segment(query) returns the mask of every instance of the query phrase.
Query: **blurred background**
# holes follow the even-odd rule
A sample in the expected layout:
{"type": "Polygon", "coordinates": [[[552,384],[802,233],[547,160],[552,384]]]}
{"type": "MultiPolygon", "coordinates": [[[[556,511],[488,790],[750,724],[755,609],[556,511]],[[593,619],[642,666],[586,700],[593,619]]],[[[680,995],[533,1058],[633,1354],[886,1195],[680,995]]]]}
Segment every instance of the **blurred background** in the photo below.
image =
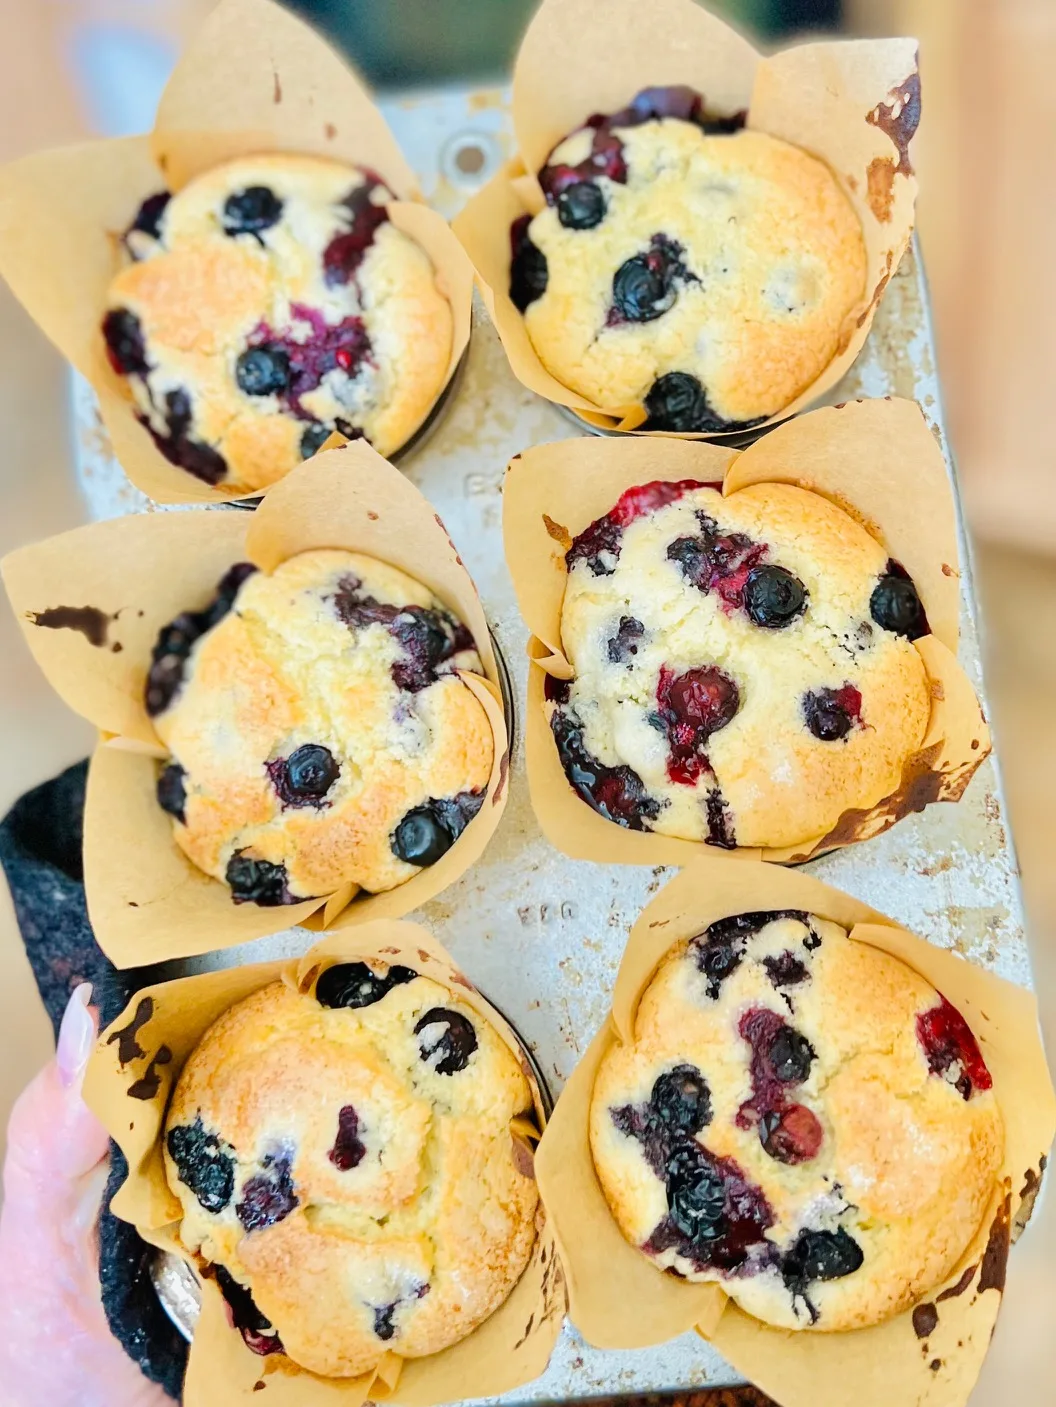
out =
{"type": "MultiPolygon", "coordinates": [[[[925,117],[916,162],[922,180],[918,224],[932,291],[936,334],[950,430],[975,546],[995,729],[1024,883],[1036,977],[1050,1049],[1056,1049],[1056,870],[1047,851],[1056,841],[1056,721],[1050,711],[1056,683],[1056,400],[1050,386],[1056,348],[1056,0],[710,0],[764,46],[809,33],[914,34],[920,39],[925,117]]],[[[207,0],[0,0],[5,39],[0,52],[0,160],[90,134],[115,135],[145,130],[182,38],[212,6],[207,0]]],[[[534,0],[289,0],[293,7],[342,45],[373,84],[390,89],[458,82],[501,83],[534,0]]],[[[67,368],[6,291],[0,286],[0,552],[86,520],[73,475],[67,368]]],[[[1050,1193],[1018,1251],[995,1343],[971,1407],[1041,1407],[1054,1401],[1051,1368],[1056,1330],[1056,1198],[1050,1193]]],[[[33,666],[9,611],[0,607],[0,736],[7,738],[0,784],[0,815],[24,791],[90,751],[90,728],[60,704],[33,666]]],[[[50,1032],[34,993],[4,886],[0,886],[0,1017],[5,1056],[0,1076],[0,1130],[14,1096],[50,1052],[50,1032]]]]}

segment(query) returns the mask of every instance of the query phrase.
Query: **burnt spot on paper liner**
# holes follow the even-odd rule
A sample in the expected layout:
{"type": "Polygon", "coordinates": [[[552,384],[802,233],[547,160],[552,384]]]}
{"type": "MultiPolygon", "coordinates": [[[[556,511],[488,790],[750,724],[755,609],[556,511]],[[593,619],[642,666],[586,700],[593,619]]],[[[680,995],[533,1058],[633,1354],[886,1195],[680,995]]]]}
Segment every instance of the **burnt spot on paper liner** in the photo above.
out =
{"type": "Polygon", "coordinates": [[[928,805],[940,800],[957,800],[970,779],[971,769],[963,778],[958,774],[948,774],[934,769],[942,750],[942,743],[938,742],[919,751],[904,762],[899,787],[871,809],[853,809],[845,812],[826,836],[812,848],[811,855],[820,854],[837,847],[874,837],[907,814],[923,811],[928,805]]]}
{"type": "Polygon", "coordinates": [[[129,1064],[132,1060],[144,1057],[146,1053],[138,1040],[138,1033],[152,1018],[154,1010],[153,998],[145,997],[138,1002],[134,1015],[127,1026],[114,1030],[107,1038],[106,1045],[118,1044],[118,1060],[122,1066],[129,1064]]]}
{"type": "Polygon", "coordinates": [[[109,614],[94,606],[58,606],[38,612],[27,612],[27,619],[38,627],[57,630],[68,629],[81,634],[90,645],[101,648],[109,644],[111,651],[117,653],[123,648],[120,642],[109,642],[108,635],[110,624],[117,620],[119,613],[109,614]]]}
{"type": "Polygon", "coordinates": [[[1003,1293],[1005,1285],[1011,1226],[1011,1194],[1007,1192],[991,1226],[987,1244],[980,1264],[977,1291],[980,1295],[991,1289],[1003,1293]]]}
{"type": "Polygon", "coordinates": [[[928,1339],[935,1330],[939,1321],[939,1317],[935,1304],[926,1302],[916,1306],[912,1313],[912,1324],[918,1341],[928,1339]]]}
{"type": "Polygon", "coordinates": [[[884,132],[893,143],[898,154],[898,162],[894,169],[896,173],[908,176],[914,174],[909,155],[909,145],[918,128],[921,114],[921,88],[919,72],[914,72],[889,93],[890,102],[879,104],[866,115],[866,122],[884,132]]]}
{"type": "Polygon", "coordinates": [[[936,1302],[941,1303],[960,1296],[970,1288],[976,1271],[976,1266],[973,1262],[964,1272],[957,1282],[940,1293],[936,1297],[936,1302]]]}
{"type": "Polygon", "coordinates": [[[129,1097],[145,1101],[153,1100],[160,1090],[161,1078],[156,1067],[170,1064],[173,1054],[167,1045],[161,1045],[150,1061],[143,1075],[132,1084],[126,1092],[129,1097]]]}

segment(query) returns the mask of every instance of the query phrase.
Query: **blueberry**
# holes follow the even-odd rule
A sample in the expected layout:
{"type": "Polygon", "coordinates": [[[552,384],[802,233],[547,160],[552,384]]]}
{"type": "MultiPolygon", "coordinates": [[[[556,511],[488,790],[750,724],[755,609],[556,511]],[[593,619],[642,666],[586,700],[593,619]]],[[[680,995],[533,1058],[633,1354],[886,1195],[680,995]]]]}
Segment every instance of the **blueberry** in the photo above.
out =
{"type": "Polygon", "coordinates": [[[383,974],[377,973],[364,962],[354,962],[333,965],[325,970],[318,980],[315,989],[315,999],[322,1006],[333,1009],[360,1009],[380,1001],[393,987],[413,981],[417,975],[413,970],[401,965],[393,965],[383,974]]]}
{"type": "Polygon", "coordinates": [[[215,485],[223,479],[227,472],[226,460],[215,448],[195,438],[189,433],[192,425],[193,411],[190,395],[185,389],[179,388],[167,392],[164,403],[165,409],[166,433],[158,432],[148,420],[144,421],[158,449],[169,462],[186,470],[204,482],[215,485]]]}
{"type": "Polygon", "coordinates": [[[428,804],[413,809],[402,818],[392,836],[391,845],[394,854],[406,863],[422,867],[433,865],[450,849],[455,839],[433,806],[428,804]]]}
{"type": "Polygon", "coordinates": [[[808,729],[819,741],[830,742],[844,740],[856,722],[860,721],[861,709],[861,694],[854,686],[846,685],[838,689],[825,688],[815,691],[808,691],[803,698],[803,710],[808,729]]]}
{"type": "Polygon", "coordinates": [[[261,906],[270,907],[298,901],[288,892],[286,865],[246,857],[242,852],[236,852],[229,860],[226,869],[226,879],[235,903],[253,902],[261,906]]]}
{"type": "Polygon", "coordinates": [[[138,231],[156,239],[160,238],[162,217],[171,199],[169,191],[161,191],[147,197],[142,203],[127,233],[138,231]]]}
{"type": "Polygon", "coordinates": [[[888,574],[881,577],[870,598],[870,613],[874,621],[884,629],[913,640],[927,633],[926,621],[921,603],[913,582],[903,575],[888,574]]]}
{"type": "Polygon", "coordinates": [[[239,356],[236,365],[236,380],[239,387],[245,394],[251,396],[280,395],[287,390],[290,376],[290,364],[288,355],[282,348],[250,347],[239,356]]]}
{"type": "Polygon", "coordinates": [[[649,415],[644,428],[682,433],[719,430],[726,424],[712,411],[700,381],[689,373],[675,371],[667,373],[656,380],[645,398],[645,407],[649,415]]]}
{"type": "Polygon", "coordinates": [[[617,630],[614,636],[607,640],[607,658],[612,663],[623,663],[632,666],[632,658],[637,654],[639,642],[644,638],[645,628],[642,622],[633,617],[622,616],[619,621],[617,630]]]}
{"type": "Polygon", "coordinates": [[[218,585],[215,599],[205,610],[198,612],[183,612],[160,630],[152,652],[145,692],[146,711],[152,718],[169,707],[182,685],[185,665],[196,641],[228,614],[243,582],[258,570],[252,563],[237,563],[229,569],[218,585]]]}
{"type": "Polygon", "coordinates": [[[670,1218],[675,1227],[693,1241],[720,1239],[725,1229],[726,1188],[722,1175],[705,1157],[696,1144],[677,1148],[667,1163],[665,1180],[670,1218]]]}
{"type": "Polygon", "coordinates": [[[359,1136],[360,1128],[358,1114],[354,1106],[346,1105],[340,1109],[338,1117],[338,1130],[334,1144],[328,1155],[329,1161],[341,1171],[352,1170],[359,1165],[366,1153],[366,1148],[359,1136]]]}
{"type": "Polygon", "coordinates": [[[807,593],[803,583],[789,571],[777,565],[764,565],[753,568],[749,573],[744,586],[743,598],[745,609],[750,619],[761,627],[775,629],[788,625],[805,610],[807,593]]]}
{"type": "Polygon", "coordinates": [[[816,1057],[816,1053],[806,1038],[790,1026],[782,1026],[769,1047],[769,1059],[776,1077],[784,1083],[803,1083],[809,1076],[812,1063],[816,1057]]]}
{"type": "Polygon", "coordinates": [[[103,319],[102,328],[107,350],[108,361],[115,372],[121,375],[146,375],[151,369],[146,359],[145,338],[139,318],[127,308],[111,309],[103,319]]]}
{"type": "Polygon", "coordinates": [[[395,1335],[394,1314],[400,1302],[395,1301],[386,1305],[374,1308],[374,1315],[373,1328],[375,1336],[382,1341],[390,1341],[395,1335]]]}
{"type": "Polygon", "coordinates": [[[545,254],[533,243],[528,234],[531,216],[525,215],[512,222],[510,233],[512,257],[511,261],[509,295],[516,308],[523,313],[530,304],[545,293],[548,285],[548,266],[545,254]]]}
{"type": "Polygon", "coordinates": [[[624,320],[635,322],[651,321],[668,311],[676,302],[677,294],[673,276],[675,271],[661,251],[631,257],[622,264],[613,277],[612,290],[614,308],[624,320]]]}
{"type": "Polygon", "coordinates": [[[641,778],[631,767],[624,765],[610,767],[597,760],[586,748],[582,726],[573,712],[558,708],[551,717],[551,728],[562,767],[571,786],[577,794],[605,818],[633,830],[649,830],[648,822],[660,815],[661,803],[648,794],[641,778]]]}
{"type": "Polygon", "coordinates": [[[288,758],[266,763],[266,769],[284,806],[296,806],[316,804],[325,796],[340,775],[340,766],[326,747],[315,744],[304,744],[293,752],[288,758]]]}
{"type": "Polygon", "coordinates": [[[709,1086],[699,1070],[692,1065],[682,1064],[659,1076],[653,1086],[650,1103],[660,1123],[669,1131],[692,1135],[704,1128],[711,1120],[711,1103],[709,1086]]]}
{"type": "Polygon", "coordinates": [[[301,436],[299,447],[302,459],[308,459],[315,455],[329,437],[331,433],[330,429],[324,424],[320,422],[313,422],[306,426],[301,436]]]}
{"type": "Polygon", "coordinates": [[[215,1214],[224,1210],[229,1204],[234,1192],[234,1149],[217,1135],[206,1130],[199,1112],[192,1125],[175,1127],[169,1130],[166,1141],[167,1149],[176,1166],[178,1179],[192,1191],[203,1209],[215,1214]]]}
{"type": "Polygon", "coordinates": [[[258,1309],[249,1290],[234,1279],[224,1266],[216,1264],[213,1268],[217,1283],[230,1310],[233,1324],[240,1332],[248,1348],[253,1352],[261,1356],[285,1352],[281,1339],[274,1331],[272,1324],[258,1309]]]}
{"type": "Polygon", "coordinates": [[[581,181],[568,186],[557,195],[556,204],[559,221],[563,227],[575,230],[584,230],[596,227],[606,215],[606,205],[603,193],[597,185],[589,181],[581,181]]]}
{"type": "Polygon", "coordinates": [[[433,1008],[426,1012],[414,1027],[415,1034],[424,1036],[418,1047],[421,1059],[432,1067],[437,1074],[449,1076],[464,1070],[478,1046],[477,1035],[471,1022],[460,1013],[445,1008],[433,1008]]]}
{"type": "Polygon", "coordinates": [[[283,213],[283,201],[268,186],[252,186],[228,196],[223,209],[223,226],[225,233],[231,236],[245,233],[257,235],[262,231],[276,225],[283,213]]]}
{"type": "Polygon", "coordinates": [[[842,1227],[835,1232],[802,1230],[782,1259],[782,1277],[789,1288],[799,1292],[812,1282],[834,1280],[852,1274],[862,1266],[864,1259],[861,1247],[842,1227]]]}
{"type": "Polygon", "coordinates": [[[764,1112],[759,1119],[759,1137],[765,1152],[777,1162],[794,1166],[811,1160],[816,1157],[823,1140],[823,1130],[816,1116],[805,1105],[794,1104],[764,1112]]]}
{"type": "Polygon", "coordinates": [[[156,786],[156,794],[158,803],[163,810],[181,822],[185,824],[185,807],[186,801],[185,780],[186,772],[178,763],[171,763],[160,772],[156,786]]]}
{"type": "Polygon", "coordinates": [[[239,1221],[247,1232],[263,1229],[284,1219],[300,1203],[294,1188],[289,1154],[276,1156],[266,1155],[262,1161],[262,1172],[246,1180],[243,1184],[241,1198],[234,1208],[239,1221]]]}

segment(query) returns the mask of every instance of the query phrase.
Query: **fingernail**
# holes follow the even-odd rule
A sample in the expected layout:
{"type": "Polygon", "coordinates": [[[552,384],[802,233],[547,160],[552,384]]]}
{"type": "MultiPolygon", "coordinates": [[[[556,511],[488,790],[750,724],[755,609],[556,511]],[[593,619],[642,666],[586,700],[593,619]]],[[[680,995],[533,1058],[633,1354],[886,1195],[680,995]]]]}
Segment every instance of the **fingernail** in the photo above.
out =
{"type": "Polygon", "coordinates": [[[57,1046],[56,1057],[59,1076],[63,1087],[69,1088],[79,1081],[83,1075],[94,1043],[96,1032],[94,1020],[88,1008],[93,989],[90,983],[82,983],[72,993],[61,1022],[57,1046]]]}

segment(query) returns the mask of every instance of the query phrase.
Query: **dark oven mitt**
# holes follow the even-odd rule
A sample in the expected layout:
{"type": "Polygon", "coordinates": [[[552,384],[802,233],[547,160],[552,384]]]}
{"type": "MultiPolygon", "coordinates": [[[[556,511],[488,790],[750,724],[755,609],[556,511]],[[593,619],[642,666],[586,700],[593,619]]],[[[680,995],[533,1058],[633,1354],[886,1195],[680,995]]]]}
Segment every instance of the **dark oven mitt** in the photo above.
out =
{"type": "MultiPolygon", "coordinates": [[[[102,1025],[114,1020],[137,989],[165,975],[158,967],[118,971],[100,951],[89,924],[83,882],[82,831],[87,765],[84,761],[21,797],[0,825],[0,855],[29,962],[56,1036],[70,993],[83,981],[91,982],[102,1025]]],[[[112,1216],[109,1203],[127,1175],[127,1165],[118,1147],[112,1143],[110,1172],[99,1223],[100,1273],[103,1306],[112,1332],[146,1376],[179,1402],[188,1347],[163,1310],[150,1280],[149,1263],[153,1252],[131,1225],[112,1216]]]]}

